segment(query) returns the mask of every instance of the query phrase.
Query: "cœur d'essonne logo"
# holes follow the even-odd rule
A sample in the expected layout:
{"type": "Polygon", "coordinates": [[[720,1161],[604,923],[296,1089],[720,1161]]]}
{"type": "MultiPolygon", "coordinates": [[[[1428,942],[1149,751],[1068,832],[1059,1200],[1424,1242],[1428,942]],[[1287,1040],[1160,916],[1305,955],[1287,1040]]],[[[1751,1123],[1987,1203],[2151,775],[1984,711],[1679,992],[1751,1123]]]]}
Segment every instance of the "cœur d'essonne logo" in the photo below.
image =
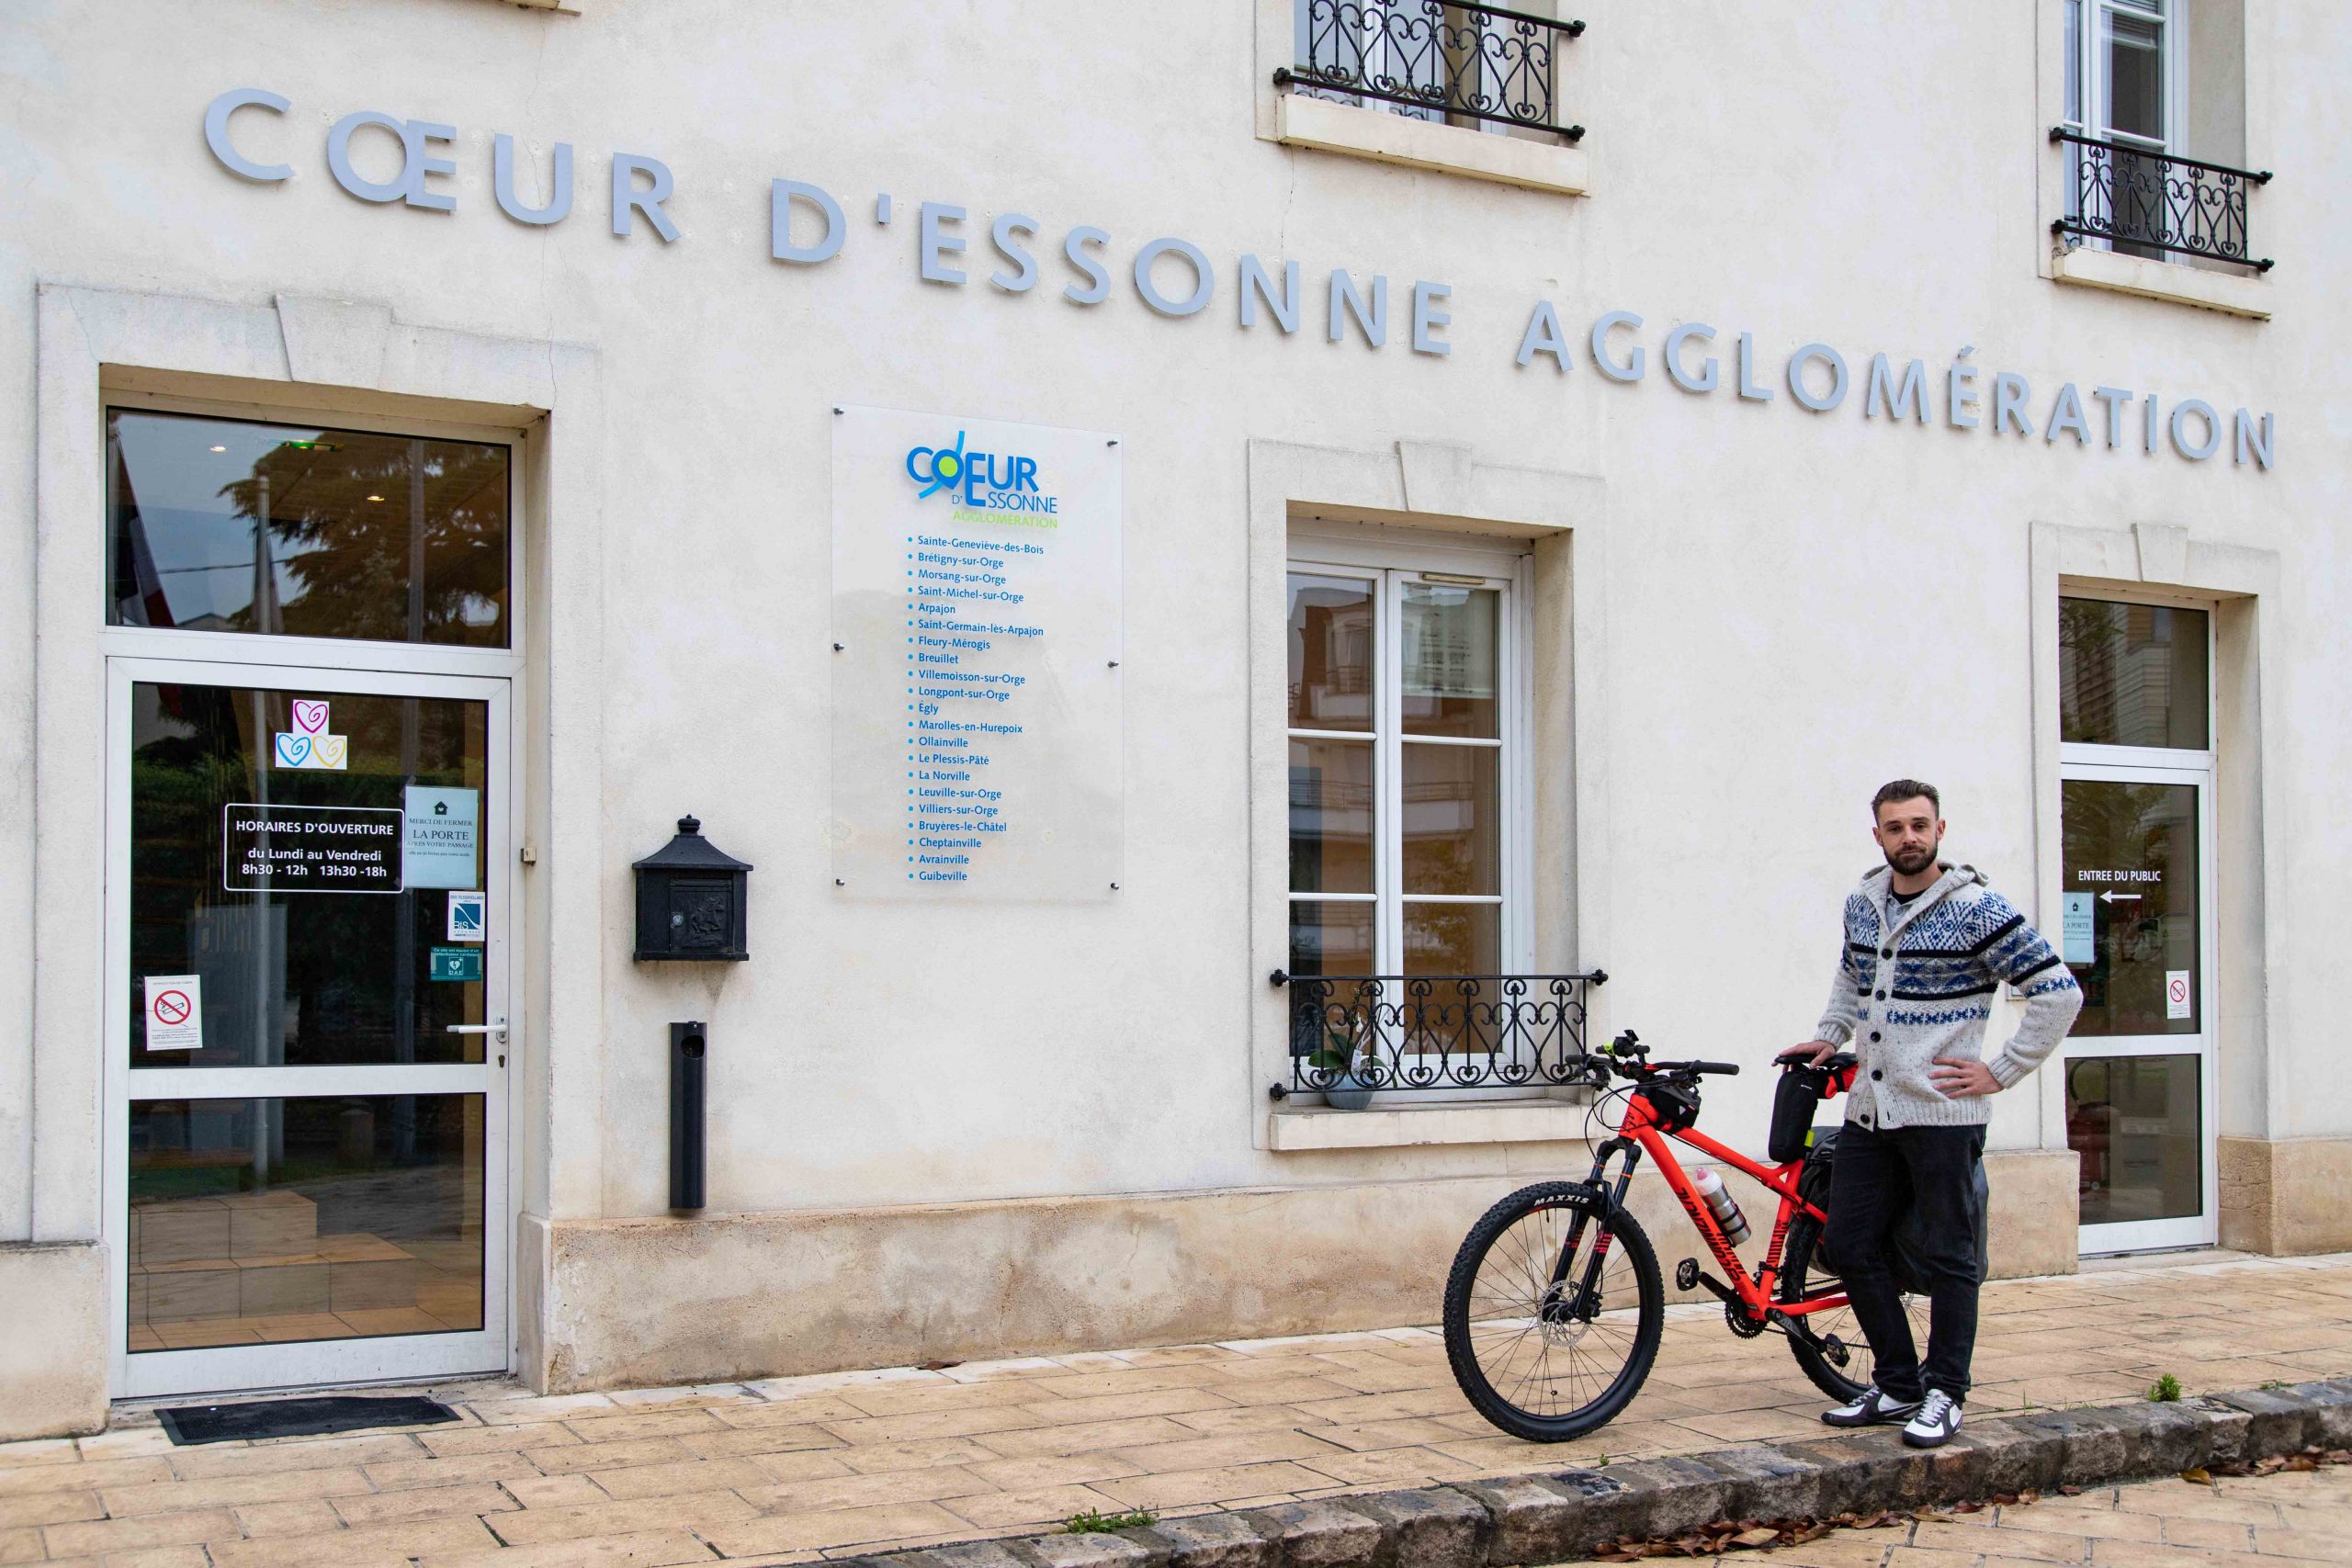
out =
{"type": "Polygon", "coordinates": [[[913,446],[907,452],[903,465],[908,477],[919,486],[918,501],[945,491],[957,513],[1008,513],[1055,515],[1058,511],[1057,497],[1042,491],[1038,479],[1038,461],[1034,457],[966,450],[967,432],[958,431],[953,446],[913,446]]]}

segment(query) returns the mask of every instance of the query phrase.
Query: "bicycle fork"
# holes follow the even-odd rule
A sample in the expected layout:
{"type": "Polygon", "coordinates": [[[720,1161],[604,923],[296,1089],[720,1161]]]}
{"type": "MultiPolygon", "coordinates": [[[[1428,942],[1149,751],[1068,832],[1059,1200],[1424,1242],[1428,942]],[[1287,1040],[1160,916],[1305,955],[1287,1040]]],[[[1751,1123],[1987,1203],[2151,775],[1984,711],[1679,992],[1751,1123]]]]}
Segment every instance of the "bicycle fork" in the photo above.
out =
{"type": "MultiPolygon", "coordinates": [[[[1564,1290],[1579,1247],[1583,1231],[1591,1217],[1579,1211],[1568,1232],[1553,1269],[1542,1311],[1547,1319],[1589,1322],[1600,1311],[1600,1279],[1607,1261],[1611,1236],[1604,1227],[1572,1293],[1564,1290]]],[[[1613,1190],[1606,1193],[1603,1213],[1616,1212],[1622,1205],[1641,1153],[1640,1146],[1629,1139],[1615,1136],[1600,1145],[1586,1184],[1598,1192],[1603,1190],[1606,1167],[1611,1156],[1622,1152],[1625,1156],[1613,1190]]]]}

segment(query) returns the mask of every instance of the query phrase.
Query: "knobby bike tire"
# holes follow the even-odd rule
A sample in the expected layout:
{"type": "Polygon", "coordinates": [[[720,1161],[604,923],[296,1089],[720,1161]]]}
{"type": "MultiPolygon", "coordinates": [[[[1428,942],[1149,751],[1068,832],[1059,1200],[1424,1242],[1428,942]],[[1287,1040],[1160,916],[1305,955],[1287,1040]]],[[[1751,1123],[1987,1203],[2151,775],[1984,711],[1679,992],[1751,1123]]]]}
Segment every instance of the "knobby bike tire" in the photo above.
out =
{"type": "MultiPolygon", "coordinates": [[[[1557,1442],[1583,1436],[1615,1417],[1638,1393],[1652,1368],[1663,1334],[1664,1291],[1650,1240],[1629,1214],[1611,1211],[1600,1193],[1583,1184],[1554,1182],[1529,1186],[1498,1201],[1473,1226],[1457,1252],[1445,1288],[1442,1325],[1450,1365],[1464,1395],[1482,1416],[1508,1434],[1529,1441],[1557,1442]],[[1570,1277],[1579,1276],[1595,1235],[1607,1234],[1613,1258],[1623,1258],[1634,1300],[1623,1301],[1622,1282],[1602,1296],[1601,1314],[1636,1307],[1634,1323],[1564,1325],[1560,1332],[1589,1337],[1606,1351],[1596,1361],[1612,1359],[1623,1345],[1624,1361],[1611,1380],[1580,1405],[1562,1410],[1549,1398],[1533,1409],[1514,1401],[1530,1380],[1522,1377],[1510,1390],[1497,1388],[1478,1352],[1473,1298],[1490,1252],[1521,1222],[1551,1211],[1562,1213],[1564,1222],[1581,1213],[1587,1225],[1570,1277]]],[[[1535,1392],[1558,1394],[1557,1380],[1566,1378],[1571,1397],[1599,1372],[1557,1371],[1550,1367],[1548,1337],[1534,1346],[1532,1375],[1547,1386],[1535,1392]]],[[[1535,1309],[1544,1282],[1529,1277],[1526,1258],[1504,1260],[1505,1275],[1529,1279],[1527,1304],[1535,1309]]],[[[1544,1335],[1540,1323],[1532,1317],[1519,1335],[1544,1335]]],[[[1612,1260],[1603,1281],[1621,1279],[1612,1260]]],[[[1511,1330],[1487,1328],[1489,1341],[1511,1330]]]]}

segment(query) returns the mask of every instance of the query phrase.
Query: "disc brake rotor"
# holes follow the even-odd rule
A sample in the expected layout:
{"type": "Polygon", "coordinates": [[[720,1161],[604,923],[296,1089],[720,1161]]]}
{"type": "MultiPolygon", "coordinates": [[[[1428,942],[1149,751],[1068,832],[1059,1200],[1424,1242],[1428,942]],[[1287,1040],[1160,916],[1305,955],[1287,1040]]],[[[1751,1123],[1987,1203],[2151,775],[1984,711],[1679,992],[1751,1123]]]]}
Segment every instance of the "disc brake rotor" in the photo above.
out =
{"type": "Polygon", "coordinates": [[[1589,1315],[1580,1314],[1577,1309],[1577,1287],[1571,1281],[1562,1280],[1548,1285],[1540,1303],[1536,1317],[1542,1338],[1548,1345],[1566,1347],[1578,1344],[1590,1327],[1589,1315]]]}

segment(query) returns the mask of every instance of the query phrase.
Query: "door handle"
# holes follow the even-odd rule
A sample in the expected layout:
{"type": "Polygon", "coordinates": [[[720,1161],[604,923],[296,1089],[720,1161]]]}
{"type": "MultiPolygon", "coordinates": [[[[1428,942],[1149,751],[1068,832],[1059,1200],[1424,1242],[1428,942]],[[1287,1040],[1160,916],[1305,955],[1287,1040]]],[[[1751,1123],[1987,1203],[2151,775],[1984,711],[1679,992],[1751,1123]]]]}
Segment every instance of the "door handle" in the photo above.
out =
{"type": "Polygon", "coordinates": [[[483,1024],[464,1024],[445,1026],[446,1032],[458,1034],[494,1034],[501,1044],[507,1043],[507,1022],[503,1017],[483,1024]]]}

